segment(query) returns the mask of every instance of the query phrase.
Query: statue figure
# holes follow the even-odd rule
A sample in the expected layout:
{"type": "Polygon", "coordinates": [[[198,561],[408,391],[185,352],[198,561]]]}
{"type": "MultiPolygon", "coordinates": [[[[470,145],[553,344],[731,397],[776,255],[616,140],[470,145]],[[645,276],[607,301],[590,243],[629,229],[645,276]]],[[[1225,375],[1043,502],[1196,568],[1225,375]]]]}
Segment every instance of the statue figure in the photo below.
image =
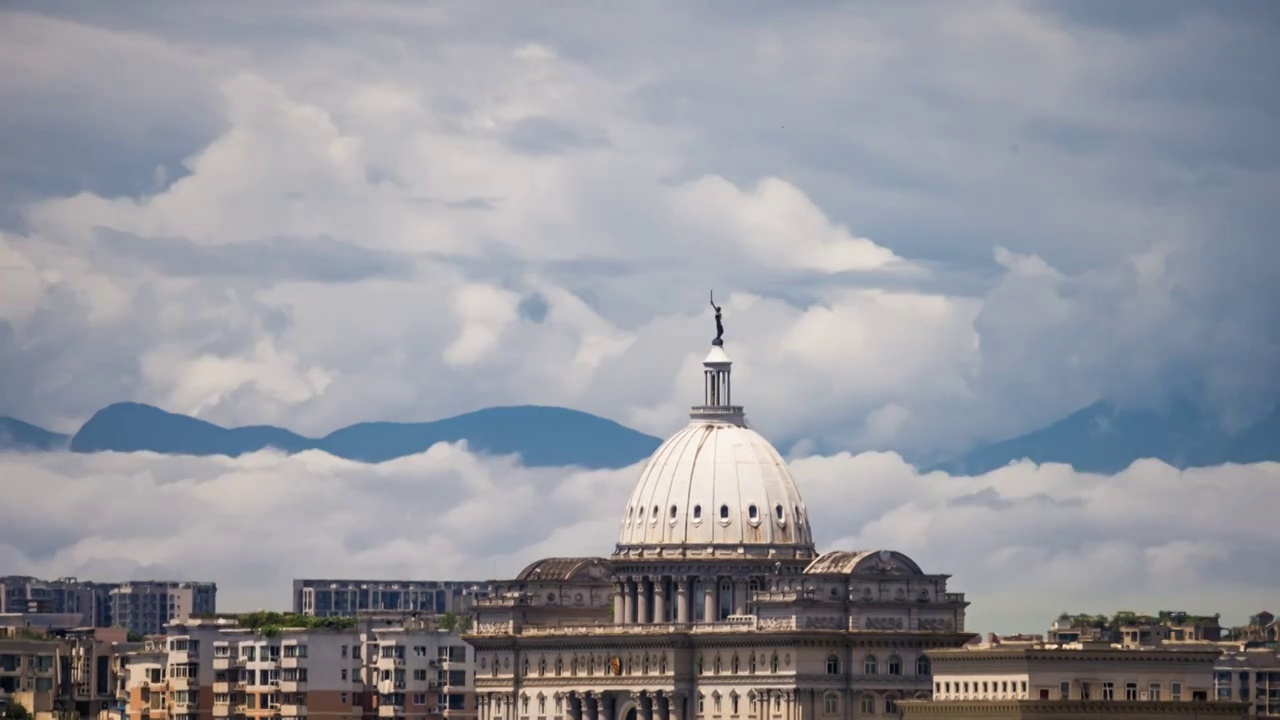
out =
{"type": "Polygon", "coordinates": [[[711,305],[715,312],[716,336],[712,342],[712,346],[723,346],[723,338],[724,330],[722,322],[722,308],[714,303],[714,291],[711,291],[710,301],[711,305]]]}

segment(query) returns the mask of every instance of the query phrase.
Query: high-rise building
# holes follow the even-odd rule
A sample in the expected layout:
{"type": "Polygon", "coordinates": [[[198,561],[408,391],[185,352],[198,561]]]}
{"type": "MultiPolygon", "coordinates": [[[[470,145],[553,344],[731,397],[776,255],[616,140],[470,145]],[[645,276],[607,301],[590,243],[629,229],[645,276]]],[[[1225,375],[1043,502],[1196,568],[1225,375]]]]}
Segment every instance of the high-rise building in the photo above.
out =
{"type": "Polygon", "coordinates": [[[293,611],[298,614],[323,617],[356,616],[363,613],[389,611],[443,614],[447,612],[466,613],[470,611],[474,598],[486,596],[488,589],[488,582],[466,581],[295,579],[293,583],[293,611]]]}
{"type": "Polygon", "coordinates": [[[123,627],[131,634],[161,634],[168,622],[216,612],[216,584],[209,582],[171,581],[136,581],[117,583],[83,581],[71,577],[48,581],[26,576],[0,576],[0,613],[78,613],[83,615],[82,625],[96,627],[123,627]]]}

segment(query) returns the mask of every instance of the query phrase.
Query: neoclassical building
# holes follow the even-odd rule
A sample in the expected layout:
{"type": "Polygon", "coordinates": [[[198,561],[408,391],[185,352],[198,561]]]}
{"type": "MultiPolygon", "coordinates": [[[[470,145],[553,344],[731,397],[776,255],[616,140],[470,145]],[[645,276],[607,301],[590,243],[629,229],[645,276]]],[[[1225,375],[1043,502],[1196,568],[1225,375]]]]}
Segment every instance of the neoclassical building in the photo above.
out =
{"type": "Polygon", "coordinates": [[[621,515],[618,542],[611,556],[536,560],[511,581],[495,583],[491,597],[476,603],[474,632],[466,637],[476,648],[476,689],[479,720],[830,720],[897,715],[897,700],[928,697],[932,687],[928,650],[961,647],[973,636],[964,632],[966,598],[947,589],[948,575],[927,573],[908,557],[892,550],[816,551],[805,503],[784,459],[767,440],[748,426],[743,407],[732,402],[731,363],[718,336],[704,362],[704,404],[692,408],[690,424],[663,443],[646,463],[621,515]]]}

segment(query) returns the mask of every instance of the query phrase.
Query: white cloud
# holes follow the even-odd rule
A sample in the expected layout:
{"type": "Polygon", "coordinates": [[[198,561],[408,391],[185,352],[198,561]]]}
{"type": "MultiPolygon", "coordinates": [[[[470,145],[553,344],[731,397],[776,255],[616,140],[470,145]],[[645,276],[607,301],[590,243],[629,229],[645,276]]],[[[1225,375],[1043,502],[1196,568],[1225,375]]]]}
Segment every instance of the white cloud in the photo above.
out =
{"type": "MultiPolygon", "coordinates": [[[[9,572],[103,578],[163,575],[216,580],[224,609],[286,606],[289,578],[304,576],[405,577],[477,579],[512,575],[527,563],[546,555],[609,555],[616,539],[617,518],[639,468],[610,471],[523,468],[513,459],[474,456],[461,446],[438,445],[426,453],[372,466],[313,452],[287,456],[261,452],[236,459],[130,454],[72,454],[0,455],[5,497],[13,507],[59,508],[59,512],[12,513],[0,529],[0,563],[9,572]]],[[[1061,610],[1085,611],[1177,608],[1222,614],[1237,623],[1275,599],[1266,565],[1280,550],[1280,532],[1266,510],[1280,501],[1280,466],[1275,463],[1181,471],[1146,460],[1115,476],[1083,475],[1063,466],[1018,464],[976,478],[919,473],[891,453],[806,458],[793,463],[821,549],[891,547],[908,553],[929,571],[952,573],[951,588],[969,595],[971,630],[1041,630],[1061,610]]]]}

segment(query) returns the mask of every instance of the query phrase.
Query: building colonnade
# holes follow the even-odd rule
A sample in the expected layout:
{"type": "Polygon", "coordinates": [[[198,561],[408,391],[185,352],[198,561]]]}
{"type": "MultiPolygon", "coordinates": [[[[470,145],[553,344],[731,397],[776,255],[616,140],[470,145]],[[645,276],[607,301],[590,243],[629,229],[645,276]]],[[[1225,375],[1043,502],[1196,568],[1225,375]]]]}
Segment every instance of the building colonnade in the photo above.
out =
{"type": "Polygon", "coordinates": [[[747,605],[749,594],[756,589],[755,583],[744,578],[734,577],[700,577],[652,575],[622,577],[614,583],[614,624],[647,624],[709,622],[722,620],[731,615],[745,615],[748,611],[747,605]]]}

